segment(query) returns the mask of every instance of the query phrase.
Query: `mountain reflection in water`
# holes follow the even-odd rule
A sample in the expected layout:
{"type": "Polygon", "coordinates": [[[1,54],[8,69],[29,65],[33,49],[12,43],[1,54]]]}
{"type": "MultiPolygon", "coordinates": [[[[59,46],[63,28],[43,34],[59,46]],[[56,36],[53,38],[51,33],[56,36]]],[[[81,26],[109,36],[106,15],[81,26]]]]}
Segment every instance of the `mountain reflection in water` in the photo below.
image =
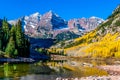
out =
{"type": "Polygon", "coordinates": [[[89,62],[88,60],[88,62],[80,61],[72,60],[74,61],[64,61],[60,60],[62,61],[52,61],[40,62],[28,64],[26,63],[18,63],[20,64],[8,63],[0,64],[0,80],[57,80],[55,79],[59,77],[66,78],[73,78],[78,77],[78,78],[87,76],[96,75],[100,76],[101,75],[107,75],[107,72],[102,70],[100,70],[94,67],[94,66],[99,64],[99,65],[103,65],[107,63],[103,62],[97,62],[93,61],[89,62]]]}

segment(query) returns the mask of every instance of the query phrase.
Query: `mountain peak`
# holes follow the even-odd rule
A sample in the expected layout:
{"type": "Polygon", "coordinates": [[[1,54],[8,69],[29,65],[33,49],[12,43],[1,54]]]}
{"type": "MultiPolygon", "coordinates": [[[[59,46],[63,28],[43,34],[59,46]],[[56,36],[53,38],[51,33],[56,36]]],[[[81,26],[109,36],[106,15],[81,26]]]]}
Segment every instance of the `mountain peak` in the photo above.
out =
{"type": "Polygon", "coordinates": [[[55,13],[51,10],[46,13],[42,15],[44,16],[42,16],[40,21],[39,24],[40,29],[42,26],[42,28],[46,28],[48,31],[48,29],[51,30],[58,30],[59,29],[69,27],[67,25],[67,21],[66,21],[60,17],[55,13]]]}
{"type": "Polygon", "coordinates": [[[44,15],[48,14],[46,15],[48,15],[52,17],[53,16],[60,17],[58,15],[51,10],[49,11],[44,15]]]}
{"type": "Polygon", "coordinates": [[[46,13],[47,15],[52,16],[54,14],[52,10],[51,10],[46,13]]]}
{"type": "Polygon", "coordinates": [[[53,12],[54,11],[50,10],[47,12],[53,14],[53,12]]]}
{"type": "Polygon", "coordinates": [[[32,17],[40,17],[42,15],[38,12],[35,13],[30,15],[32,17]]]}
{"type": "MultiPolygon", "coordinates": [[[[83,34],[85,29],[87,30],[85,31],[92,30],[97,27],[97,26],[101,20],[95,17],[91,17],[96,19],[86,19],[88,18],[82,19],[76,19],[76,18],[72,20],[68,21],[67,21],[63,19],[51,10],[47,12],[46,13],[42,15],[41,16],[39,12],[37,12],[28,16],[24,16],[23,18],[20,18],[22,22],[22,27],[24,30],[26,35],[28,35],[32,37],[49,38],[47,37],[51,38],[55,38],[56,35],[65,31],[73,33],[77,35],[81,35],[82,32],[83,34]]],[[[15,23],[14,19],[13,21],[9,21],[12,25],[12,23],[14,24],[15,23]]]]}
{"type": "Polygon", "coordinates": [[[100,20],[105,21],[103,19],[95,16],[93,16],[88,19],[102,19],[100,20]]]}
{"type": "Polygon", "coordinates": [[[91,17],[89,17],[94,19],[98,17],[93,16],[91,17]]]}

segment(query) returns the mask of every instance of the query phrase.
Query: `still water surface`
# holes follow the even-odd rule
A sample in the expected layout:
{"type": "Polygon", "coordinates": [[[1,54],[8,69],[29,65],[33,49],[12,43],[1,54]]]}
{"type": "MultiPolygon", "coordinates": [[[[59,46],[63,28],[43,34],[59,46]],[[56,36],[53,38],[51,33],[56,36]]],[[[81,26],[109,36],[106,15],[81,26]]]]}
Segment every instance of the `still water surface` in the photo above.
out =
{"type": "Polygon", "coordinates": [[[55,79],[60,77],[65,78],[73,78],[77,77],[79,78],[81,77],[92,76],[90,75],[94,76],[98,76],[107,75],[107,72],[102,70],[97,69],[95,66],[110,64],[111,64],[111,62],[99,61],[84,61],[70,60],[72,61],[68,60],[70,61],[55,61],[39,62],[30,64],[24,63],[18,63],[20,64],[12,63],[6,63],[0,64],[0,80],[57,80],[55,79]]]}

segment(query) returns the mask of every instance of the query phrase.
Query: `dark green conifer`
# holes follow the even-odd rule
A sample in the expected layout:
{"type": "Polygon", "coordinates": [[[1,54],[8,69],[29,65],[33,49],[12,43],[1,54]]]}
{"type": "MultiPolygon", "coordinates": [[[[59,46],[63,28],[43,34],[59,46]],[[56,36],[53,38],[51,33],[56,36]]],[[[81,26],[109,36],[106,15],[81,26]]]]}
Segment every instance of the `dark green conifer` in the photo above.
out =
{"type": "Polygon", "coordinates": [[[5,49],[9,40],[9,26],[7,22],[7,19],[5,17],[2,23],[2,27],[3,35],[3,43],[2,48],[3,46],[3,51],[5,51],[5,49]]]}
{"type": "Polygon", "coordinates": [[[8,44],[5,50],[7,56],[9,57],[13,57],[14,56],[15,48],[15,42],[13,38],[14,37],[10,37],[9,43],[8,44]]]}

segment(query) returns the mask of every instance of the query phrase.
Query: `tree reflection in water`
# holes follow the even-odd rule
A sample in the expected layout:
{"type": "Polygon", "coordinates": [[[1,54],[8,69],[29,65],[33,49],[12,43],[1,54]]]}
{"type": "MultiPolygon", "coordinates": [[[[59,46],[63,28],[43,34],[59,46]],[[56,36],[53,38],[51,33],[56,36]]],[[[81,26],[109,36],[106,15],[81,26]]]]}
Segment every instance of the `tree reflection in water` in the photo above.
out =
{"type": "Polygon", "coordinates": [[[96,75],[96,74],[99,75],[106,75],[108,74],[104,71],[98,70],[98,69],[94,67],[97,65],[107,64],[103,62],[88,61],[74,60],[70,61],[71,60],[67,61],[52,61],[42,62],[42,61],[40,62],[28,64],[29,63],[20,63],[16,64],[12,63],[8,63],[0,64],[0,80],[2,79],[3,80],[31,80],[29,79],[38,80],[54,80],[58,77],[64,77],[62,78],[71,77],[80,77],[96,75]],[[91,66],[92,65],[94,66],[91,66]]]}

